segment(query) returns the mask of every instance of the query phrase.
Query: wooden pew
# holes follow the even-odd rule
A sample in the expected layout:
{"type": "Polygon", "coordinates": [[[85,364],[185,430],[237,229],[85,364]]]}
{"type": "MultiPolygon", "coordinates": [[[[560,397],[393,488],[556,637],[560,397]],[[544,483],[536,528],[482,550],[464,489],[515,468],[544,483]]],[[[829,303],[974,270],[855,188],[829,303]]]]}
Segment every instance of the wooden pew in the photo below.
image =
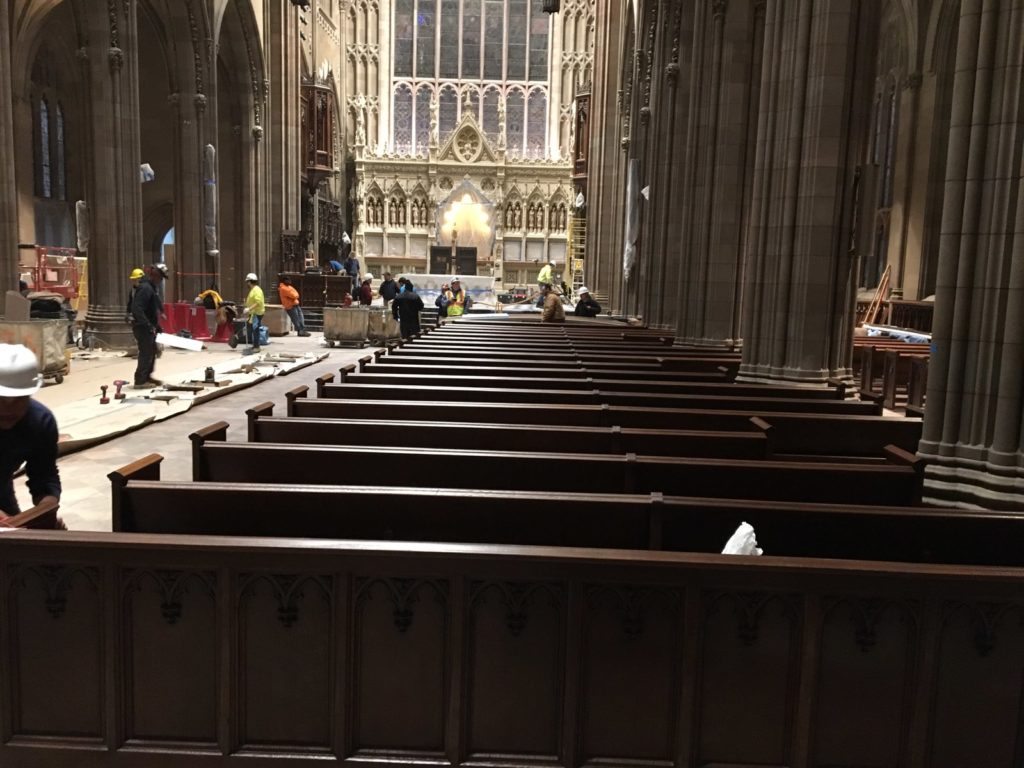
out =
{"type": "Polygon", "coordinates": [[[541,389],[525,387],[490,387],[440,386],[427,388],[415,385],[334,384],[326,383],[318,384],[318,397],[326,398],[482,402],[514,402],[540,404],[589,404],[628,405],[647,408],[667,408],[748,410],[752,413],[773,412],[829,413],[857,415],[878,415],[882,410],[877,403],[831,399],[817,400],[806,398],[762,397],[737,398],[725,395],[710,395],[659,393],[636,391],[541,389]]]}
{"type": "Polygon", "coordinates": [[[456,765],[464,755],[501,755],[512,765],[533,764],[539,755],[564,755],[564,764],[765,765],[890,765],[907,753],[933,768],[1003,768],[1017,764],[1024,733],[1022,669],[1024,665],[1024,573],[1023,569],[561,548],[328,541],[21,531],[0,536],[4,597],[0,604],[0,655],[4,660],[5,737],[0,743],[0,765],[16,768],[270,765],[317,766],[332,762],[400,768],[411,762],[456,765]]]}
{"type": "Polygon", "coordinates": [[[304,483],[350,484],[354,478],[370,478],[383,473],[395,473],[397,484],[415,487],[437,487],[440,482],[449,487],[495,490],[515,489],[557,492],[632,493],[661,492],[667,494],[866,504],[913,505],[920,503],[922,464],[896,447],[886,448],[892,462],[884,465],[845,463],[714,459],[574,453],[459,450],[409,452],[403,448],[364,446],[322,446],[264,443],[227,443],[227,422],[219,422],[189,435],[193,445],[193,480],[225,482],[304,483]]]}
{"type": "Polygon", "coordinates": [[[322,445],[362,445],[441,449],[460,447],[478,450],[549,451],[557,448],[576,453],[596,453],[758,459],[768,458],[768,439],[765,433],[751,426],[749,431],[656,430],[613,427],[591,427],[532,424],[440,423],[432,421],[408,421],[272,417],[273,403],[266,402],[247,410],[249,442],[292,443],[322,445]]]}
{"type": "Polygon", "coordinates": [[[18,529],[54,529],[60,527],[58,523],[59,502],[45,501],[21,512],[17,515],[7,516],[0,515],[4,527],[18,529]]]}
{"type": "MultiPolygon", "coordinates": [[[[500,424],[529,423],[575,426],[594,426],[651,429],[681,429],[721,431],[749,429],[752,412],[739,410],[646,408],[602,405],[548,405],[532,403],[476,403],[404,400],[308,399],[308,387],[300,386],[286,393],[287,415],[319,419],[358,417],[365,420],[460,422],[468,421],[500,424]]],[[[876,416],[776,413],[756,413],[772,426],[771,443],[773,453],[800,454],[834,453],[837,444],[849,455],[878,456],[886,444],[893,444],[911,453],[916,452],[923,424],[920,419],[899,419],[876,416]]]]}
{"type": "Polygon", "coordinates": [[[1018,545],[1024,518],[1008,514],[913,507],[884,507],[664,496],[660,494],[577,494],[561,496],[525,491],[492,492],[468,489],[427,489],[391,486],[283,485],[258,483],[162,482],[156,477],[162,457],[156,453],[111,474],[114,530],[131,533],[226,535],[452,542],[637,549],[717,553],[742,521],[754,525],[760,545],[773,557],[821,557],[1024,567],[1024,553],[1018,545]]]}
{"type": "Polygon", "coordinates": [[[388,357],[365,368],[365,372],[379,374],[407,374],[447,376],[451,381],[466,376],[493,376],[514,377],[526,375],[533,377],[576,379],[584,379],[590,377],[602,379],[613,378],[623,381],[632,380],[649,380],[682,382],[695,381],[724,383],[728,380],[725,371],[663,371],[656,365],[643,367],[639,369],[625,368],[589,368],[573,366],[525,368],[518,366],[446,364],[441,362],[430,364],[411,364],[407,361],[395,362],[395,358],[388,357]]]}
{"type": "Polygon", "coordinates": [[[562,389],[616,391],[719,396],[738,398],[784,398],[810,400],[840,400],[841,390],[751,384],[747,385],[724,382],[692,382],[673,379],[658,379],[620,380],[617,376],[605,377],[591,375],[585,378],[546,377],[542,374],[534,375],[527,369],[516,374],[503,376],[402,373],[380,373],[371,365],[364,373],[342,370],[344,384],[358,384],[384,386],[412,386],[430,388],[446,386],[496,388],[562,389]]]}

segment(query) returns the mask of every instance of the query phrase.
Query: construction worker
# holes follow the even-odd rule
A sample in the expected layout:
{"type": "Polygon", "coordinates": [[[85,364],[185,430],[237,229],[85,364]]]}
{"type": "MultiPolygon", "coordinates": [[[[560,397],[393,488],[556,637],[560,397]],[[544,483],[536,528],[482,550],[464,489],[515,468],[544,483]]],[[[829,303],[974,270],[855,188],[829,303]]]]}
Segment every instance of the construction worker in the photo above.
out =
{"type": "Polygon", "coordinates": [[[553,285],[554,281],[554,276],[553,272],[554,266],[554,262],[548,261],[538,274],[538,282],[539,286],[548,285],[553,285]]]}
{"type": "Polygon", "coordinates": [[[588,288],[584,286],[579,289],[579,299],[575,307],[574,312],[575,316],[590,317],[595,317],[599,315],[601,311],[601,305],[592,297],[588,288]]]}
{"type": "Polygon", "coordinates": [[[159,295],[159,287],[167,276],[167,266],[159,262],[148,269],[134,291],[132,306],[133,331],[138,347],[138,359],[134,379],[134,385],[137,390],[160,386],[162,382],[152,377],[157,352],[156,337],[161,330],[159,323],[163,308],[163,303],[159,295]]]}
{"type": "Polygon", "coordinates": [[[461,286],[460,278],[457,275],[452,278],[450,288],[445,295],[447,299],[446,314],[447,317],[457,317],[461,316],[465,313],[466,301],[466,295],[461,286]]]}
{"type": "Polygon", "coordinates": [[[547,323],[555,323],[564,322],[565,315],[560,296],[558,294],[550,284],[544,284],[541,289],[544,300],[541,321],[547,323]]]}
{"type": "Polygon", "coordinates": [[[243,316],[247,317],[248,340],[250,347],[245,350],[246,354],[260,352],[260,329],[265,311],[265,302],[264,293],[259,284],[258,276],[251,272],[246,275],[245,281],[249,291],[245,301],[245,306],[243,310],[243,316]]]}
{"type": "Polygon", "coordinates": [[[358,289],[359,305],[368,306],[372,304],[373,295],[372,284],[373,277],[372,273],[367,273],[361,277],[361,284],[358,289]]]}
{"type": "Polygon", "coordinates": [[[34,504],[59,501],[62,489],[57,466],[58,427],[53,413],[42,404],[31,397],[43,386],[38,358],[32,351],[23,345],[0,344],[0,519],[20,513],[13,480],[14,473],[24,465],[26,469],[28,489],[34,504]]]}
{"type": "Polygon", "coordinates": [[[292,285],[291,280],[288,276],[281,276],[278,291],[282,306],[290,319],[299,337],[307,337],[311,335],[305,328],[304,316],[300,304],[300,295],[297,289],[292,285]]]}
{"type": "Polygon", "coordinates": [[[144,273],[141,268],[135,267],[130,274],[130,278],[131,286],[129,292],[126,308],[126,321],[132,325],[132,306],[135,294],[140,280],[144,277],[144,273]]]}
{"type": "Polygon", "coordinates": [[[194,304],[198,305],[202,305],[207,309],[214,310],[218,309],[223,302],[221,295],[217,291],[214,284],[210,288],[200,293],[194,300],[194,304]]]}

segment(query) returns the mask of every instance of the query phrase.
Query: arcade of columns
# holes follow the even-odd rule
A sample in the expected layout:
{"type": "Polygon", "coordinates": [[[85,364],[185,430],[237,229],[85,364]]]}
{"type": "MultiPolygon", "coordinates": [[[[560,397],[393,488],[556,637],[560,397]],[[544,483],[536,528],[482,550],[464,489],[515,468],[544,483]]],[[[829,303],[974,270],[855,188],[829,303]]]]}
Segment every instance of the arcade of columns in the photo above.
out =
{"type": "Polygon", "coordinates": [[[40,207],[34,197],[35,120],[40,84],[35,74],[40,64],[56,71],[53,98],[60,101],[68,128],[67,204],[61,212],[63,229],[74,228],[74,200],[88,203],[89,303],[86,332],[114,348],[133,343],[123,320],[128,271],[157,257],[162,239],[173,226],[176,249],[174,296],[189,297],[214,280],[236,294],[246,271],[265,271],[278,232],[299,229],[299,132],[300,36],[298,12],[291,3],[266,0],[0,0],[0,280],[12,287],[17,276],[19,243],[35,244],[40,207]],[[213,187],[202,161],[207,144],[216,147],[217,185],[213,187]],[[142,184],[139,167],[148,161],[158,173],[155,182],[142,184]],[[206,226],[214,206],[220,210],[216,243],[206,226]]]}
{"type": "Polygon", "coordinates": [[[1024,503],[1024,232],[1024,195],[1020,195],[1024,152],[1024,112],[1020,88],[1024,58],[1024,13],[1017,2],[994,0],[599,0],[592,116],[587,285],[609,296],[612,308],[676,330],[680,344],[743,345],[742,379],[822,385],[829,377],[850,378],[854,311],[858,293],[874,288],[886,263],[892,268],[892,287],[908,300],[935,296],[933,346],[921,456],[926,459],[926,498],[938,502],[985,506],[1024,503]],[[635,263],[626,275],[622,260],[627,240],[635,241],[635,263]]]}

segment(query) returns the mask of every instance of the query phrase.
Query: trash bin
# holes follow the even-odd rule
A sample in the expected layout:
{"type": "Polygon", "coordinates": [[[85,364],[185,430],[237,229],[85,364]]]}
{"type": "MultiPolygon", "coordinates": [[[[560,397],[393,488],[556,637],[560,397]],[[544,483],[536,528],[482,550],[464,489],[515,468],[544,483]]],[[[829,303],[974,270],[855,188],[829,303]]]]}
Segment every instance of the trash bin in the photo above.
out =
{"type": "Polygon", "coordinates": [[[366,307],[325,307],[323,311],[324,325],[324,337],[330,347],[338,345],[365,346],[367,339],[370,325],[371,309],[366,307]]]}
{"type": "Polygon", "coordinates": [[[0,321],[0,343],[24,345],[34,352],[39,360],[44,378],[53,379],[59,384],[69,372],[70,366],[69,360],[65,352],[68,324],[67,320],[26,320],[24,321],[0,321]]]}
{"type": "Polygon", "coordinates": [[[371,343],[381,346],[385,346],[389,340],[393,341],[401,338],[399,322],[394,318],[390,309],[379,307],[369,307],[369,322],[368,337],[371,343]]]}

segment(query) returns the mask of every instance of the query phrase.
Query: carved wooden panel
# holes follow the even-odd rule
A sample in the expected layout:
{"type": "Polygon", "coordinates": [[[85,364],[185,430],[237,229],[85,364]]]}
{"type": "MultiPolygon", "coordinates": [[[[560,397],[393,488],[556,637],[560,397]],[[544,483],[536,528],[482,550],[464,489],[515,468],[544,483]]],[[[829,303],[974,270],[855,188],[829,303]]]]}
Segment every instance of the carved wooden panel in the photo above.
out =
{"type": "Polygon", "coordinates": [[[590,587],[586,594],[583,624],[583,646],[581,662],[581,695],[585,705],[581,714],[580,737],[581,758],[586,760],[624,758],[639,760],[671,760],[674,752],[682,639],[681,602],[679,593],[673,590],[615,585],[590,587]]]}
{"type": "Polygon", "coordinates": [[[217,738],[217,697],[216,578],[214,573],[190,573],[178,571],[148,570],[125,572],[124,577],[124,644],[126,700],[126,738],[162,741],[202,742],[215,743],[217,738]]]}
{"type": "Polygon", "coordinates": [[[948,604],[942,618],[932,733],[932,751],[928,764],[934,768],[993,768],[1018,764],[1021,756],[1020,733],[1022,716],[1022,683],[1024,676],[1024,610],[1018,605],[973,603],[964,605],[948,604]]]}
{"type": "Polygon", "coordinates": [[[18,674],[4,676],[11,688],[14,735],[60,735],[65,737],[100,738],[103,732],[103,655],[102,602],[100,590],[100,570],[90,567],[27,565],[14,568],[10,573],[9,611],[12,665],[18,674]]]}
{"type": "Polygon", "coordinates": [[[242,744],[285,747],[298,745],[326,750],[331,747],[332,697],[332,648],[334,641],[332,622],[333,580],[328,576],[251,574],[239,578],[239,673],[240,739],[242,744]]]}
{"type": "Polygon", "coordinates": [[[705,598],[702,674],[699,689],[699,763],[788,765],[792,702],[798,670],[799,645],[797,607],[789,595],[741,592],[709,594],[705,598]]]}
{"type": "Polygon", "coordinates": [[[355,750],[415,751],[438,754],[444,750],[446,687],[449,665],[446,650],[448,630],[448,582],[421,579],[369,578],[356,581],[353,626],[353,746],[355,750]]]}
{"type": "Polygon", "coordinates": [[[817,695],[818,711],[814,729],[816,765],[865,768],[900,765],[904,748],[903,737],[907,730],[904,713],[908,704],[908,678],[912,673],[917,628],[912,605],[881,600],[845,599],[826,601],[821,638],[821,653],[817,695]]]}
{"type": "Polygon", "coordinates": [[[498,582],[476,582],[471,587],[468,631],[467,684],[468,751],[470,755],[507,754],[513,753],[556,758],[560,751],[560,736],[563,701],[564,615],[564,590],[560,585],[498,582]]]}

